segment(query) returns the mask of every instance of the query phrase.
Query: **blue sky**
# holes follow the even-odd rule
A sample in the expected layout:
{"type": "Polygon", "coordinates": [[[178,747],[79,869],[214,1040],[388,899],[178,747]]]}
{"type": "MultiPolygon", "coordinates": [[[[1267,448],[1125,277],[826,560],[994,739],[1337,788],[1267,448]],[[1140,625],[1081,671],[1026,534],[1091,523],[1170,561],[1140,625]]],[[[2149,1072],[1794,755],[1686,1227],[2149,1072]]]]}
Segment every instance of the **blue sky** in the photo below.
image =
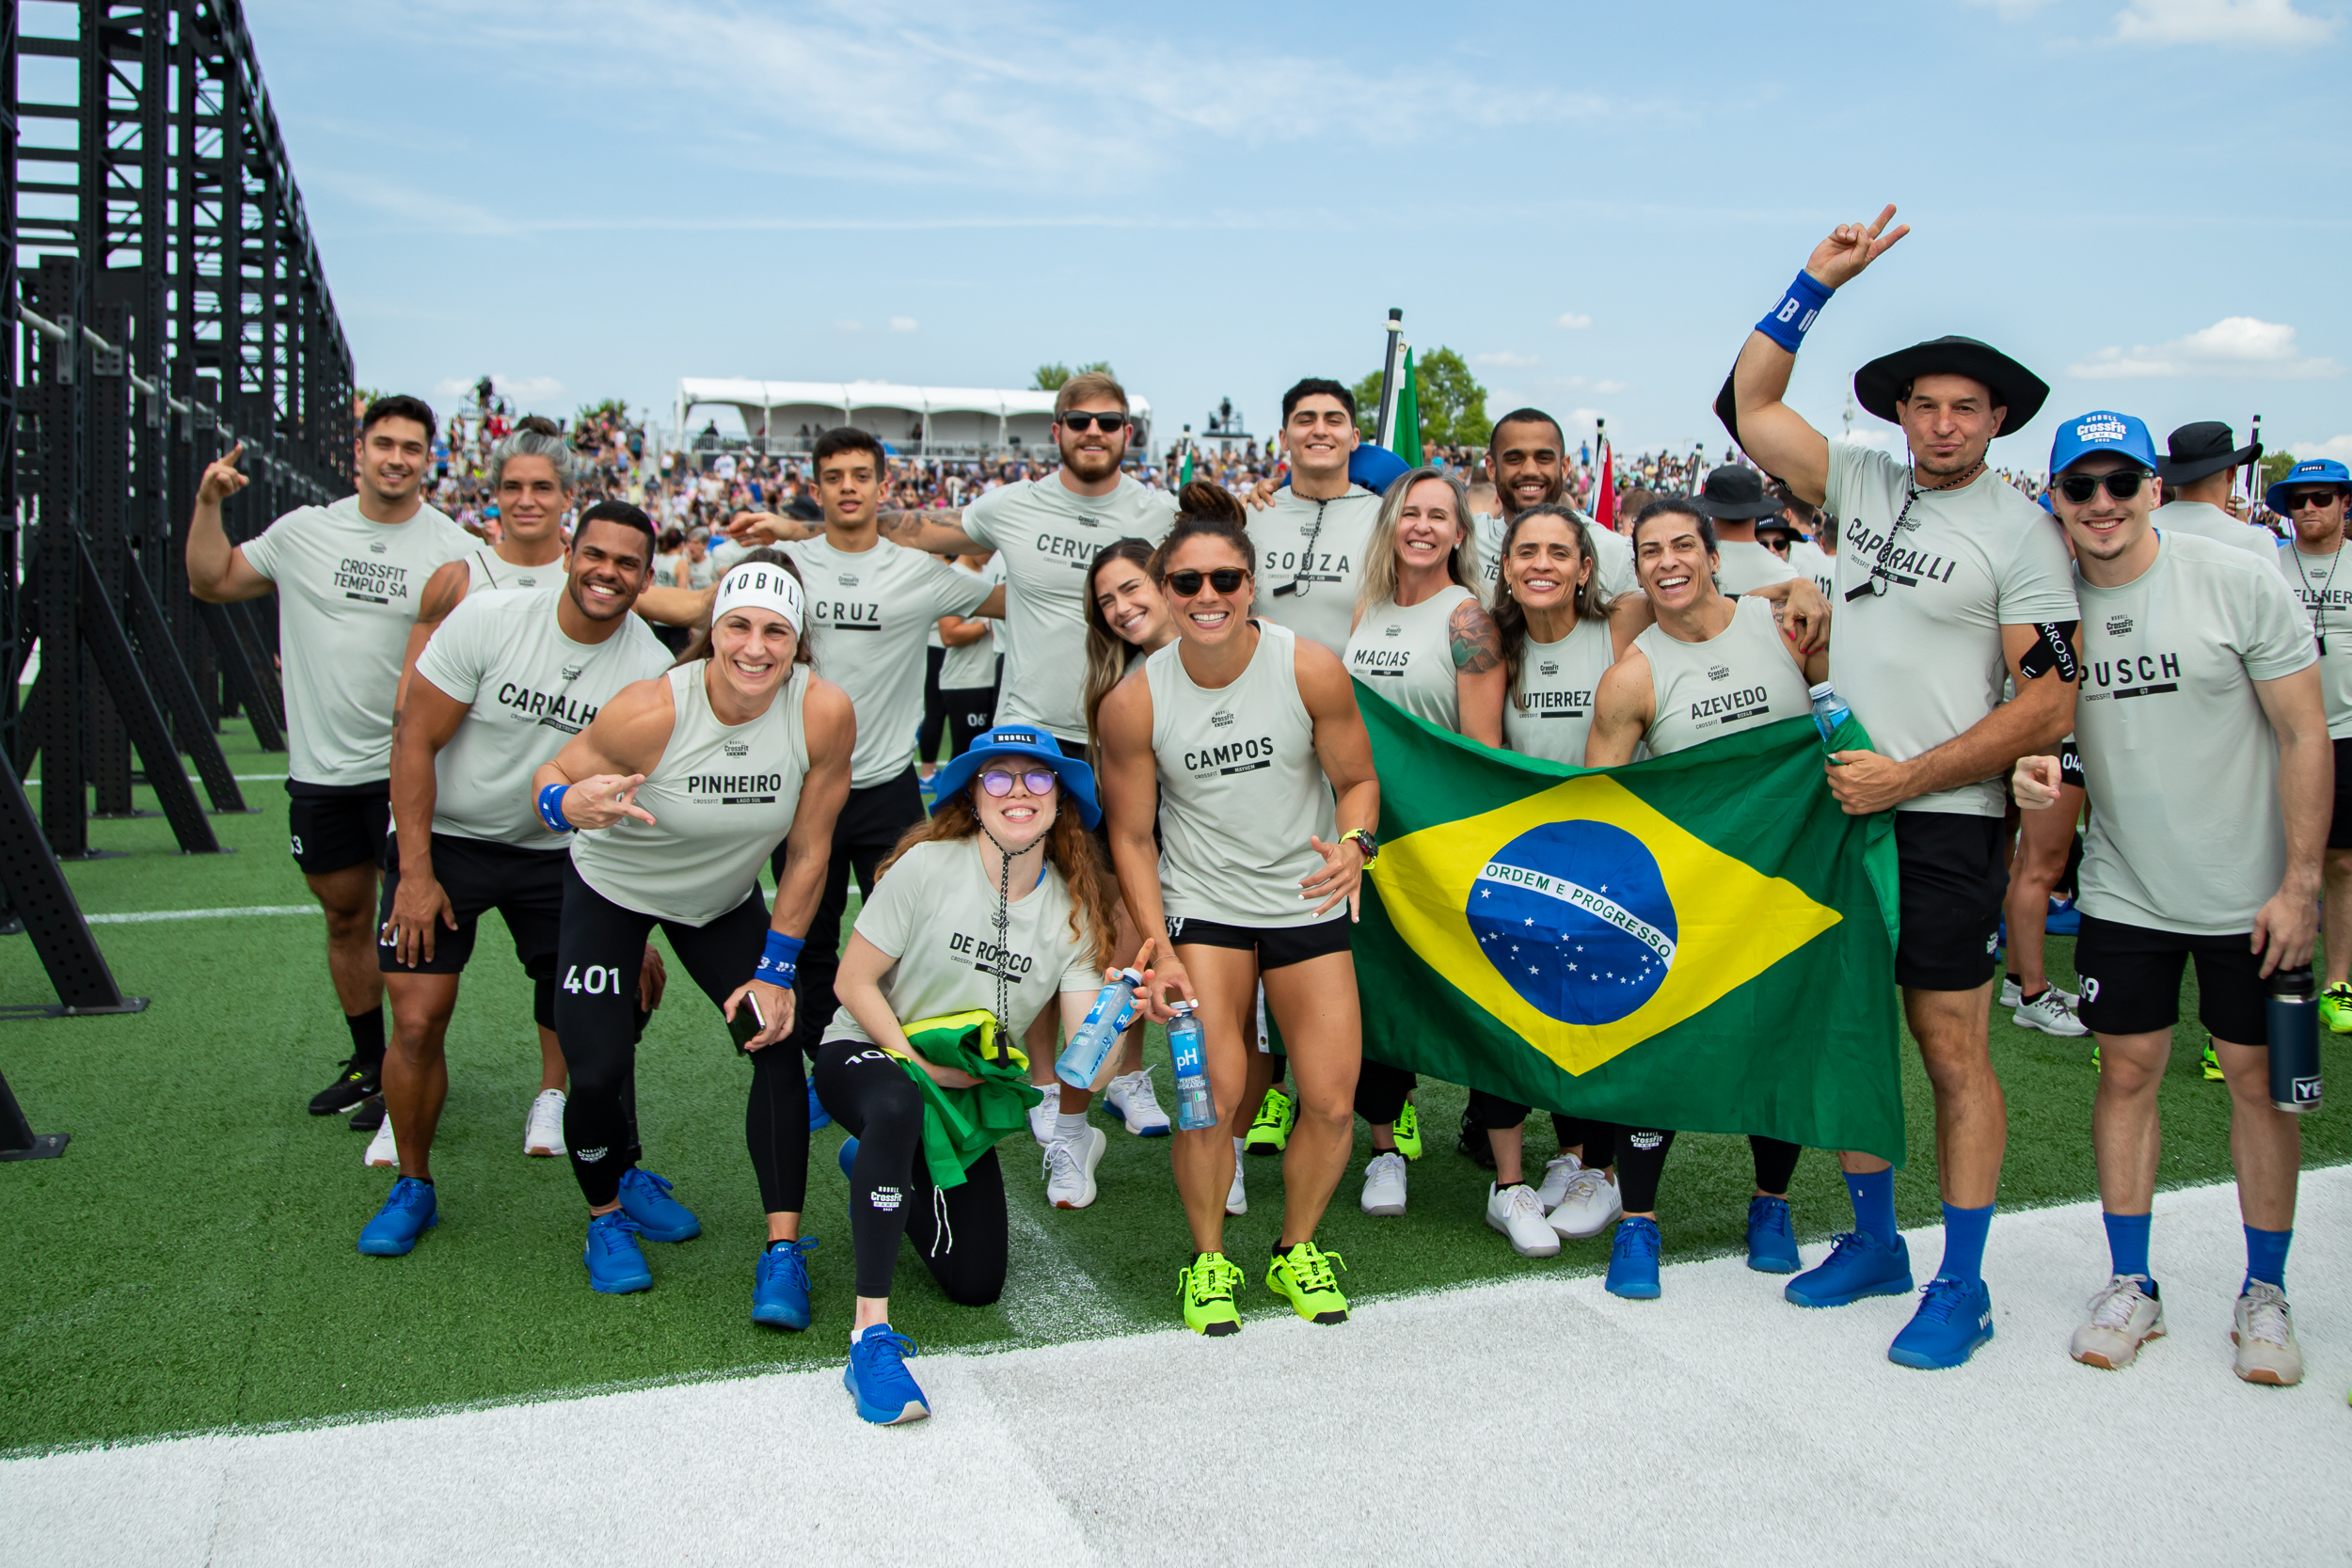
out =
{"type": "MultiPolygon", "coordinates": [[[[2352,459],[2352,310],[2344,298],[2346,0],[1946,0],[1946,4],[1355,6],[737,3],[726,0],[378,0],[365,7],[248,0],[250,24],[365,385],[423,392],[444,405],[485,371],[548,413],[609,394],[665,412],[681,375],[1021,387],[1040,361],[1108,358],[1170,434],[1229,394],[1262,431],[1291,380],[1375,369],[1387,307],[1403,307],[1411,341],[1470,356],[1497,411],[1524,401],[1580,422],[1603,414],[1622,449],[1723,441],[1708,406],[1743,335],[1829,226],[1896,201],[1915,231],[1830,307],[1803,356],[1791,401],[1834,431],[1856,363],[1948,330],[1990,339],[2054,383],[2050,410],[1994,461],[2039,468],[2055,419],[2102,405],[2139,413],[2154,427],[2262,412],[2270,443],[2352,459]]],[[[1856,435],[1893,434],[1858,412],[1856,435]]]]}

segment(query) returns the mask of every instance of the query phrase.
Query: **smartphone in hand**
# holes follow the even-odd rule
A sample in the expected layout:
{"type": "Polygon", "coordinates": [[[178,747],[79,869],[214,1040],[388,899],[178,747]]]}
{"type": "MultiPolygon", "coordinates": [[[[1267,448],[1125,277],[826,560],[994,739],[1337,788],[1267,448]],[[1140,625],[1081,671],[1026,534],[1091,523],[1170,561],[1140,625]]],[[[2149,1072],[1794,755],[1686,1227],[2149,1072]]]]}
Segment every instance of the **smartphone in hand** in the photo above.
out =
{"type": "Polygon", "coordinates": [[[749,1043],[767,1026],[755,996],[747,994],[729,1022],[729,1028],[739,1054],[749,1054],[749,1043]]]}

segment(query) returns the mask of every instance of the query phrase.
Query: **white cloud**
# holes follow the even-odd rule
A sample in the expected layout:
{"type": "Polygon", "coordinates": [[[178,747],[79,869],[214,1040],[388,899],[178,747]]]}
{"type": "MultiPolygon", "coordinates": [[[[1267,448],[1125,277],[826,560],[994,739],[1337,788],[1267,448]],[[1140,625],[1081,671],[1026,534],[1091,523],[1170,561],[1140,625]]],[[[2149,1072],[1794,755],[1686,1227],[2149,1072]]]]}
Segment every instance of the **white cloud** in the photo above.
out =
{"type": "Polygon", "coordinates": [[[2296,328],[2247,316],[2233,316],[2169,342],[2150,346],[2104,348],[2069,368],[2068,374],[2080,378],[2136,379],[2206,376],[2279,380],[2327,378],[2342,374],[2342,367],[2329,357],[2305,356],[2296,344],[2296,328]]]}
{"type": "Polygon", "coordinates": [[[2115,15],[2115,40],[2151,45],[2216,44],[2265,46],[2315,44],[2331,39],[2341,24],[2337,19],[2317,17],[2296,9],[2293,0],[2133,0],[2115,15]]]}
{"type": "Polygon", "coordinates": [[[2352,435],[2343,435],[2322,441],[2293,443],[2280,450],[2291,451],[2298,461],[2320,459],[2331,459],[2352,465],[2352,435]]]}
{"type": "Polygon", "coordinates": [[[1540,363],[1537,356],[1508,351],[1497,351],[1471,355],[1470,359],[1471,364],[1489,369],[1507,370],[1533,368],[1540,363]]]}
{"type": "Polygon", "coordinates": [[[895,316],[889,320],[889,330],[895,333],[911,334],[918,330],[918,323],[915,318],[905,316],[895,316]]]}
{"type": "Polygon", "coordinates": [[[1570,311],[1562,313],[1553,319],[1552,324],[1555,327],[1566,329],[1582,329],[1590,326],[1592,320],[1591,315],[1570,311]]]}

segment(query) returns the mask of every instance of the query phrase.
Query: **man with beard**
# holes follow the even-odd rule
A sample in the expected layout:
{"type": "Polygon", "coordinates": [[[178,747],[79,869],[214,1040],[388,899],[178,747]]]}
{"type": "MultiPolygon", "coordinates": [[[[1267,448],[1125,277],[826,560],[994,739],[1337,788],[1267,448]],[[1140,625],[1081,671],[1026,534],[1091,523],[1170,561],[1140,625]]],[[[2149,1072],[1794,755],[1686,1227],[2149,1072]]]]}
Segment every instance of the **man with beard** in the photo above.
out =
{"type": "MultiPolygon", "coordinates": [[[[1502,541],[1511,519],[1535,504],[1565,504],[1567,473],[1564,435],[1557,421],[1539,409],[1520,408],[1504,415],[1491,429],[1487,468],[1497,487],[1502,515],[1479,514],[1474,518],[1484,597],[1493,603],[1497,590],[1502,541]]],[[[1631,547],[1621,533],[1596,526],[1590,529],[1596,562],[1596,581],[1603,602],[1638,590],[1631,547]]]]}

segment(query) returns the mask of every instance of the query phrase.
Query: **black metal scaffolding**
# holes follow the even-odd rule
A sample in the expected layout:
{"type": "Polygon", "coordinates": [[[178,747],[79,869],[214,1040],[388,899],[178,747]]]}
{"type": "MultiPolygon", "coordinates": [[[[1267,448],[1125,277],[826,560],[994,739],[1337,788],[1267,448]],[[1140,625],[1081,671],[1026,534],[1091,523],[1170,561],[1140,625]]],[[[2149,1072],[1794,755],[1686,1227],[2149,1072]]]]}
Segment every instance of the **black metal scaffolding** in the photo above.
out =
{"type": "MultiPolygon", "coordinates": [[[[87,817],[131,814],[135,781],[151,785],[183,851],[220,852],[183,755],[215,812],[247,810],[215,736],[224,711],[243,711],[264,749],[282,749],[283,707],[274,663],[276,616],[195,601],[183,575],[185,533],[203,466],[240,440],[252,483],[226,511],[232,539],[247,537],[288,510],[350,493],[353,365],[238,0],[0,0],[0,90],[10,155],[0,163],[0,216],[8,240],[0,286],[0,419],[8,434],[0,483],[0,892],[37,943],[66,1013],[127,1008],[57,869],[57,858],[89,855],[87,817]],[[39,675],[20,710],[19,680],[37,653],[39,675]],[[23,781],[40,757],[38,818],[23,781]]],[[[12,1105],[0,1083],[0,1150],[8,1147],[12,1105]]]]}

